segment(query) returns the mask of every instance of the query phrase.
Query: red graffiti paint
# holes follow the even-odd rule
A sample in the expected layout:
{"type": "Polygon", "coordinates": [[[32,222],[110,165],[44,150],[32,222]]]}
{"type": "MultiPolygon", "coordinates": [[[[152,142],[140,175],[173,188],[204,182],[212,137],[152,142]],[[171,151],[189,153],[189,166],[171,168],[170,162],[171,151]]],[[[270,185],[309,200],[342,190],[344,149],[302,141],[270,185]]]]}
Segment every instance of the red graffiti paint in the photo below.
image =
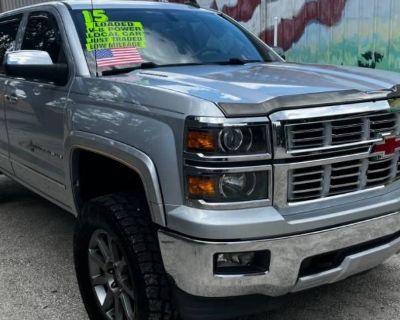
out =
{"type": "MultiPolygon", "coordinates": [[[[292,47],[294,43],[300,40],[301,36],[303,35],[308,24],[315,22],[330,27],[340,22],[344,11],[347,0],[316,0],[306,2],[297,14],[293,17],[289,19],[282,19],[278,26],[278,46],[282,48],[286,51],[292,47]]],[[[261,4],[261,0],[238,0],[237,4],[233,6],[225,5],[221,8],[218,8],[217,2],[214,0],[210,7],[213,9],[220,10],[240,22],[248,22],[253,16],[257,7],[261,4]]],[[[272,46],[273,43],[274,30],[272,28],[262,31],[259,37],[272,46]]],[[[183,3],[188,0],[169,0],[173,2],[183,3]]]]}
{"type": "Polygon", "coordinates": [[[257,7],[261,4],[261,0],[238,0],[238,3],[234,6],[230,6],[224,5],[221,11],[227,14],[235,19],[235,20],[243,22],[248,22],[252,17],[257,7]]]}
{"type": "MultiPolygon", "coordinates": [[[[278,46],[282,48],[286,51],[292,47],[302,36],[308,24],[313,22],[317,22],[323,25],[330,27],[340,22],[344,11],[347,0],[317,0],[312,2],[307,2],[297,14],[292,19],[282,19],[278,27],[278,46]]],[[[273,42],[274,33],[273,29],[269,29],[261,33],[260,38],[264,40],[264,41],[272,46],[273,42]]]]}
{"type": "MultiPolygon", "coordinates": [[[[261,4],[261,0],[239,0],[235,6],[231,6],[225,5],[221,8],[219,8],[216,1],[214,0],[210,6],[210,8],[215,10],[219,10],[225,13],[233,18],[238,21],[245,22],[249,21],[252,17],[254,13],[256,8],[261,4]]],[[[170,0],[170,2],[183,3],[187,2],[187,0],[170,0]]]]}
{"type": "Polygon", "coordinates": [[[218,10],[218,6],[216,0],[214,0],[210,6],[211,9],[218,10]]]}

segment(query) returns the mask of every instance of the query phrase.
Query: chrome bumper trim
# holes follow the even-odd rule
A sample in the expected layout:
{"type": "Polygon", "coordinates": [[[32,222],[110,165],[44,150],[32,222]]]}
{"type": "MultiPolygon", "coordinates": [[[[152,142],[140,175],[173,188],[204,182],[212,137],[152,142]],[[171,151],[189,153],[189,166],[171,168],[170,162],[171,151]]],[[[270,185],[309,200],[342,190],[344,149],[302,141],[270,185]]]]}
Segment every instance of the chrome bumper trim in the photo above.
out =
{"type": "Polygon", "coordinates": [[[343,280],[351,276],[378,266],[383,262],[400,251],[400,238],[399,238],[389,243],[357,254],[348,256],[339,267],[332,269],[328,271],[313,275],[299,278],[298,282],[292,292],[302,291],[308,289],[329,283],[332,283],[343,280]]]}
{"type": "Polygon", "coordinates": [[[341,280],[379,265],[392,255],[400,251],[400,238],[386,244],[347,257],[339,267],[319,274],[298,278],[300,267],[303,260],[309,257],[349,247],[400,232],[400,211],[388,215],[352,224],[311,233],[273,239],[237,242],[209,242],[193,240],[164,231],[159,231],[159,239],[164,265],[167,271],[172,277],[180,289],[192,295],[206,297],[224,297],[257,294],[262,294],[270,296],[278,296],[341,280]],[[213,271],[213,258],[216,253],[257,251],[260,250],[271,250],[271,263],[269,272],[265,274],[250,276],[241,275],[225,277],[216,276],[213,271]]]}

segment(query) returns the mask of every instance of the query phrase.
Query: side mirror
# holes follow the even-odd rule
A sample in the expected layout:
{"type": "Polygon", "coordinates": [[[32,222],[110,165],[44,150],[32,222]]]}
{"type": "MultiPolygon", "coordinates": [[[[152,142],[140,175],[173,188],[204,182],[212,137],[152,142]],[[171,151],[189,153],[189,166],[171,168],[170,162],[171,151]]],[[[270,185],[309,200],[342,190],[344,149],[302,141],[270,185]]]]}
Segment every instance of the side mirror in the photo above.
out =
{"type": "Polygon", "coordinates": [[[66,84],[68,80],[68,69],[67,64],[54,64],[48,52],[35,50],[23,50],[19,51],[11,52],[6,53],[4,61],[5,75],[20,78],[52,82],[58,85],[66,84]]]}
{"type": "Polygon", "coordinates": [[[282,58],[286,60],[286,59],[285,50],[284,52],[283,48],[279,47],[272,47],[273,50],[282,58]]]}

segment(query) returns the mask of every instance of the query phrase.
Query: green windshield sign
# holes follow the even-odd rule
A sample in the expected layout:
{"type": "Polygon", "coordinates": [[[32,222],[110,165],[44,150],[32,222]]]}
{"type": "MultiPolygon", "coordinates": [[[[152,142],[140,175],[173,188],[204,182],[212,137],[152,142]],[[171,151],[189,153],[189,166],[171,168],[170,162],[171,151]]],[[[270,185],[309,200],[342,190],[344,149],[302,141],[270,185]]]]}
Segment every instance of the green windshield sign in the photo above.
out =
{"type": "Polygon", "coordinates": [[[105,11],[97,9],[92,11],[86,10],[82,11],[86,27],[86,49],[89,51],[105,49],[122,48],[132,47],[137,48],[146,48],[146,42],[144,28],[141,22],[133,21],[110,21],[105,11]]]}

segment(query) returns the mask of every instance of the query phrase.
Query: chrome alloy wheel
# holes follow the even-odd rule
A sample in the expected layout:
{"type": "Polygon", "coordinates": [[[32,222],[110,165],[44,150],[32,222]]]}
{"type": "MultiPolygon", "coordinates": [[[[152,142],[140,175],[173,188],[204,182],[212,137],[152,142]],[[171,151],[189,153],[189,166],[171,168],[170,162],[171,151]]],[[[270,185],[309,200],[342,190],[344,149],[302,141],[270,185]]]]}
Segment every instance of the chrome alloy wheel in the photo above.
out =
{"type": "Polygon", "coordinates": [[[89,243],[88,261],[90,278],[94,293],[97,299],[101,309],[107,319],[114,320],[135,320],[135,297],[131,277],[129,272],[126,258],[118,241],[109,233],[103,230],[98,230],[93,233],[89,243]]]}

